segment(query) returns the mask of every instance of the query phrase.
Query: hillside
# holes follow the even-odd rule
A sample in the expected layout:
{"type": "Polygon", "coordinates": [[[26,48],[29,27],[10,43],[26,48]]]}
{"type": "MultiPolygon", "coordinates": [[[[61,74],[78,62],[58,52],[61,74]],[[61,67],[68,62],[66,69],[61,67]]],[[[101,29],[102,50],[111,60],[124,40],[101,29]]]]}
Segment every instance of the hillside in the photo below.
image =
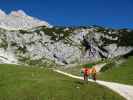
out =
{"type": "Polygon", "coordinates": [[[84,84],[82,81],[70,78],[54,72],[51,70],[45,68],[29,67],[20,66],[14,65],[0,65],[0,100],[123,100],[125,99],[119,96],[119,95],[104,87],[93,83],[84,84]]]}
{"type": "Polygon", "coordinates": [[[109,69],[105,71],[100,73],[98,77],[98,78],[102,80],[106,80],[116,82],[127,84],[129,84],[133,85],[133,67],[132,69],[133,63],[133,57],[128,58],[124,63],[118,65],[112,64],[113,65],[110,64],[105,67],[109,67],[109,69]]]}
{"type": "Polygon", "coordinates": [[[101,27],[91,26],[93,27],[55,27],[49,28],[45,26],[40,26],[38,27],[26,30],[12,30],[0,29],[0,62],[3,63],[17,63],[35,65],[35,64],[40,65],[57,65],[55,64],[62,65],[74,64],[92,62],[98,61],[104,59],[113,58],[119,56],[123,56],[128,53],[132,52],[133,48],[132,49],[133,43],[133,37],[132,35],[133,31],[128,29],[122,30],[116,30],[108,29],[101,27]]]}

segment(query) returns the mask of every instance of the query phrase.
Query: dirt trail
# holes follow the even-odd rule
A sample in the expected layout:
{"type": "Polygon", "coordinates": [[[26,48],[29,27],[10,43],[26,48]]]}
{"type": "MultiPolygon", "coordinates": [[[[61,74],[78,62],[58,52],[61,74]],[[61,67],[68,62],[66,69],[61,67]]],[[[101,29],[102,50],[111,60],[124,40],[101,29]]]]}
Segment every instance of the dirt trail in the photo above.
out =
{"type": "MultiPolygon", "coordinates": [[[[109,82],[97,80],[96,83],[107,87],[116,92],[122,96],[126,99],[129,100],[133,100],[133,86],[129,85],[121,84],[119,83],[109,82]]],[[[74,78],[83,80],[83,77],[76,76],[71,74],[66,73],[59,70],[54,70],[54,71],[67,76],[74,78]]],[[[95,82],[95,81],[88,79],[88,81],[95,82]]]]}
{"type": "Polygon", "coordinates": [[[105,63],[101,64],[99,64],[95,65],[96,71],[98,72],[107,64],[105,63]]]}

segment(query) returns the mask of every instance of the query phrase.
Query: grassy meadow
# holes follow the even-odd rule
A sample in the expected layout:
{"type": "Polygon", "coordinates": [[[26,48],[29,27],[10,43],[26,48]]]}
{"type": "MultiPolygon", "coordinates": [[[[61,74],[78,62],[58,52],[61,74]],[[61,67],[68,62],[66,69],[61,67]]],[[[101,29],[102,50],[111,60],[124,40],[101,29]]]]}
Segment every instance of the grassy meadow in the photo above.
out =
{"type": "Polygon", "coordinates": [[[1,64],[0,67],[0,100],[124,100],[124,98],[120,96],[116,93],[110,90],[105,87],[98,85],[94,83],[89,82],[88,84],[85,83],[81,80],[73,79],[63,75],[57,73],[52,71],[52,70],[44,68],[30,67],[21,66],[15,65],[9,65],[1,64]]]}

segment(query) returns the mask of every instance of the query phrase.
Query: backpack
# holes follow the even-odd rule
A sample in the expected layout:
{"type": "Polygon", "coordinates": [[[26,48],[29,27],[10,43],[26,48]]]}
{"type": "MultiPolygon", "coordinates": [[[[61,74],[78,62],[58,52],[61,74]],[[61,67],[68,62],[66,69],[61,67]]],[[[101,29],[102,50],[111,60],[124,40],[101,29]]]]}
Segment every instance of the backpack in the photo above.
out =
{"type": "Polygon", "coordinates": [[[91,71],[92,74],[95,74],[96,72],[96,68],[94,66],[91,71]]]}
{"type": "Polygon", "coordinates": [[[89,75],[90,71],[89,73],[89,68],[84,68],[84,73],[85,75],[89,75]]]}

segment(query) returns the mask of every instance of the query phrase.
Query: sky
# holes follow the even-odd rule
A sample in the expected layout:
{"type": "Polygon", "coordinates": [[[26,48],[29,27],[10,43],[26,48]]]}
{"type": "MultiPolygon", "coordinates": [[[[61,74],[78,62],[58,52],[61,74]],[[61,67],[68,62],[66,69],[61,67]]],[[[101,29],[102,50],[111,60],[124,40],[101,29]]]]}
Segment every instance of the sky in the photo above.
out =
{"type": "Polygon", "coordinates": [[[33,16],[42,20],[44,20],[48,22],[53,25],[60,26],[77,26],[88,25],[86,26],[92,25],[96,25],[114,28],[132,28],[133,30],[133,0],[0,0],[0,9],[4,10],[7,13],[11,12],[13,10],[18,10],[20,9],[25,11],[28,15],[33,16]]]}

